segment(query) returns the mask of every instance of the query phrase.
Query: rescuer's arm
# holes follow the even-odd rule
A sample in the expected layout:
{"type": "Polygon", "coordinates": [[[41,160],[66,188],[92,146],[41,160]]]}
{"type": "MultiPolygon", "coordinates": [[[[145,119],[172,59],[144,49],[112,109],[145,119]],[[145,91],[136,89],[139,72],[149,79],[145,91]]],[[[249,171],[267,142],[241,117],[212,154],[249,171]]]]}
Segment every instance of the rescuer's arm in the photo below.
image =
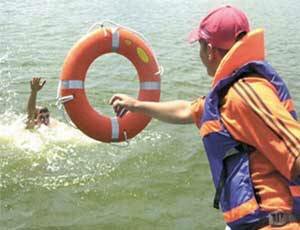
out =
{"type": "Polygon", "coordinates": [[[186,124],[193,123],[192,107],[192,103],[187,101],[181,100],[172,101],[166,102],[159,102],[141,101],[128,96],[123,94],[116,94],[111,98],[109,103],[112,105],[115,112],[120,117],[124,115],[127,111],[138,112],[144,113],[149,116],[168,123],[179,124],[186,124]]]}

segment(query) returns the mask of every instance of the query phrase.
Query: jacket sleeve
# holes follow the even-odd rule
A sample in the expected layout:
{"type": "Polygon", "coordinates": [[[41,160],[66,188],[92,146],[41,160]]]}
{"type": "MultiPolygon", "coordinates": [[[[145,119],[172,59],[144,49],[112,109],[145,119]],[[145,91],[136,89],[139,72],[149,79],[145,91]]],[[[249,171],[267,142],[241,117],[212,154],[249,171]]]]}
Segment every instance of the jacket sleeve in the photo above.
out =
{"type": "Polygon", "coordinates": [[[200,128],[200,123],[202,116],[204,108],[204,104],[205,98],[203,95],[203,97],[199,97],[198,99],[193,101],[191,104],[191,111],[193,120],[197,127],[200,128]]]}
{"type": "Polygon", "coordinates": [[[268,159],[280,173],[288,179],[291,179],[293,167],[296,159],[300,154],[300,123],[293,118],[283,102],[279,101],[275,88],[266,79],[252,77],[242,79],[235,83],[229,90],[224,100],[221,110],[221,115],[224,125],[235,139],[250,145],[254,147],[268,159]]]}

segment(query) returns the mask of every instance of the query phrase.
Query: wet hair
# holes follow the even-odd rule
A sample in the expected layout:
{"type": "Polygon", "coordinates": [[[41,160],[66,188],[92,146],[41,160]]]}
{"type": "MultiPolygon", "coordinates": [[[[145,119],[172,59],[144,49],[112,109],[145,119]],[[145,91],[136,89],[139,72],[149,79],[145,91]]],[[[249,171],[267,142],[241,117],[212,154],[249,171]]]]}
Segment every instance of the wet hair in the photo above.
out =
{"type": "Polygon", "coordinates": [[[46,107],[42,107],[40,108],[39,109],[39,113],[45,113],[49,112],[48,108],[46,107]]]}
{"type": "Polygon", "coordinates": [[[37,106],[34,118],[36,119],[39,114],[41,113],[45,113],[49,112],[48,108],[46,107],[37,106]]]}

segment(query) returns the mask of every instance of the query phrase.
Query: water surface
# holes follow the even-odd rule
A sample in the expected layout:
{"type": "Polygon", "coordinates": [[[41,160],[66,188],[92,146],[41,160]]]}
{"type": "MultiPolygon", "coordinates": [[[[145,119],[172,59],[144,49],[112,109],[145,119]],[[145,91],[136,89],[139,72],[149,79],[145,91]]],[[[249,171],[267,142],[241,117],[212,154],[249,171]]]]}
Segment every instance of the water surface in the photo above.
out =
{"type": "MultiPolygon", "coordinates": [[[[197,130],[193,125],[183,126],[170,125],[155,120],[125,148],[104,144],[91,140],[80,132],[68,126],[55,106],[56,90],[62,63],[68,51],[77,40],[86,34],[89,27],[95,22],[105,19],[110,19],[130,27],[144,34],[150,42],[160,62],[164,67],[166,73],[162,77],[162,100],[183,99],[192,100],[209,92],[210,80],[200,63],[197,45],[191,46],[186,41],[187,34],[209,10],[225,1],[213,1],[197,0],[188,1],[128,0],[104,1],[18,0],[14,1],[2,0],[0,4],[0,200],[0,229],[189,229],[224,229],[224,224],[220,213],[212,208],[213,188],[207,160],[197,130]],[[33,75],[42,76],[48,81],[38,98],[38,104],[48,105],[53,116],[61,122],[59,126],[50,130],[45,127],[33,132],[22,129],[29,89],[29,81],[33,75]]],[[[300,2],[295,0],[288,1],[254,0],[252,1],[226,1],[236,5],[247,12],[254,28],[264,27],[266,31],[266,43],[268,59],[282,76],[288,85],[298,108],[300,107],[299,74],[300,2]]],[[[135,69],[126,59],[116,55],[107,55],[95,61],[88,73],[87,90],[90,102],[101,112],[112,116],[112,110],[106,103],[113,93],[121,92],[136,96],[138,85],[135,69]]]]}

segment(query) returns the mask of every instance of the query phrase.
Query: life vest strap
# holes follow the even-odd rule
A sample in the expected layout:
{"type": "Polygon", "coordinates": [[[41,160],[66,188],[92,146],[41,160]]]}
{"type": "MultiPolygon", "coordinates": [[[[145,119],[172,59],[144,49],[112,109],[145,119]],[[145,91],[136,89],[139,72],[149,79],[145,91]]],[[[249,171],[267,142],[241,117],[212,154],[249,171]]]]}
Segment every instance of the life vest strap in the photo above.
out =
{"type": "Polygon", "coordinates": [[[219,180],[216,190],[213,202],[213,207],[217,209],[219,209],[219,206],[221,194],[225,184],[226,178],[227,178],[225,164],[225,160],[232,156],[243,153],[249,153],[253,151],[249,146],[243,143],[241,143],[241,144],[227,151],[223,158],[223,165],[219,180]]]}

